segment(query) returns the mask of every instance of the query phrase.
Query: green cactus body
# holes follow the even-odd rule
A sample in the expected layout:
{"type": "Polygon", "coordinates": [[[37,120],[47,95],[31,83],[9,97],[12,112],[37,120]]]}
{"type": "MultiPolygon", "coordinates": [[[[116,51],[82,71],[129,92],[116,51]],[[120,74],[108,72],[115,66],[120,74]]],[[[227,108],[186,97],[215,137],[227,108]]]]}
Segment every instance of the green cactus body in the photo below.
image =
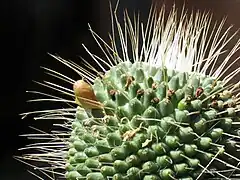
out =
{"type": "MultiPolygon", "coordinates": [[[[86,176],[84,169],[87,167],[92,171],[100,171],[102,179],[113,178],[116,173],[120,173],[125,179],[129,179],[128,170],[133,167],[140,169],[134,177],[142,179],[146,179],[151,177],[162,179],[193,179],[191,173],[195,174],[207,164],[217,155],[221,158],[222,152],[226,150],[226,140],[228,131],[225,131],[226,127],[225,123],[228,119],[232,120],[237,118],[236,114],[231,112],[238,109],[235,105],[231,111],[228,106],[220,110],[211,106],[212,102],[221,100],[221,98],[212,97],[211,94],[204,92],[204,87],[209,86],[207,84],[209,77],[200,77],[202,74],[194,74],[194,80],[191,79],[192,74],[186,74],[187,81],[183,87],[176,85],[179,72],[175,71],[175,76],[168,75],[168,81],[164,81],[166,85],[165,92],[165,97],[158,93],[160,87],[156,86],[152,88],[152,84],[161,84],[162,80],[150,71],[141,72],[141,70],[152,65],[142,62],[129,63],[122,62],[112,68],[119,69],[124,68],[126,79],[132,77],[129,85],[126,80],[122,82],[121,87],[118,86],[118,77],[110,76],[111,70],[107,71],[103,77],[96,80],[98,85],[93,84],[93,90],[100,95],[98,100],[102,103],[112,100],[115,108],[111,113],[102,109],[102,117],[95,117],[91,112],[85,119],[79,118],[74,119],[80,126],[73,126],[73,132],[72,139],[78,139],[72,143],[77,145],[79,141],[84,141],[84,148],[75,148],[74,154],[70,153],[66,161],[71,164],[73,168],[67,172],[67,177],[75,173],[75,180],[79,176],[86,176]],[[182,99],[172,99],[174,92],[191,86],[197,80],[197,84],[194,88],[196,92],[187,93],[187,100],[183,95],[182,99]],[[103,139],[107,140],[105,145],[108,151],[103,151],[97,148],[99,146],[98,142],[103,139]],[[108,99],[101,99],[101,92],[104,93],[110,83],[113,89],[109,90],[108,99]],[[205,99],[201,99],[197,88],[201,88],[201,94],[209,98],[207,106],[203,107],[205,99]],[[87,119],[95,119],[94,124],[84,125],[84,120],[87,119]],[[85,131],[89,137],[81,136],[77,132],[85,131]],[[124,87],[138,84],[134,90],[124,87]],[[106,119],[115,119],[114,123],[111,126],[106,119]],[[109,95],[111,91],[120,92],[114,96],[109,95]],[[140,98],[136,92],[143,90],[143,94],[140,98]],[[120,131],[121,126],[130,127],[124,131],[120,131]],[[138,73],[131,73],[135,71],[141,73],[142,78],[137,78],[138,73]],[[146,86],[145,82],[151,77],[151,83],[146,86]],[[75,158],[74,164],[70,162],[71,156],[75,158]],[[110,156],[104,160],[101,155],[110,156]],[[211,157],[204,157],[207,153],[211,154],[211,157]],[[83,163],[85,164],[80,169],[78,165],[83,163]],[[99,90],[99,83],[102,88],[99,90]],[[134,159],[129,160],[130,156],[134,159]]],[[[79,107],[76,113],[81,113],[85,114],[84,109],[79,107]]],[[[230,97],[223,101],[234,100],[230,97]]],[[[231,133],[238,129],[233,127],[231,133]]],[[[214,168],[215,166],[210,164],[209,168],[214,168]]],[[[162,71],[161,66],[156,71],[162,71]]],[[[221,81],[216,82],[221,85],[221,81]]],[[[232,121],[227,122],[232,124],[232,121]]]]}
{"type": "MultiPolygon", "coordinates": [[[[161,20],[152,23],[154,33],[159,33],[158,38],[153,37],[151,47],[147,47],[150,53],[144,49],[144,58],[137,54],[133,53],[131,62],[126,51],[121,59],[113,44],[113,60],[108,62],[109,69],[106,70],[98,77],[80,70],[91,83],[91,91],[96,95],[96,99],[90,98],[87,108],[84,104],[85,99],[81,100],[80,93],[82,89],[74,89],[74,95],[80,103],[76,109],[71,109],[73,117],[67,124],[69,138],[64,139],[65,150],[52,149],[50,153],[53,157],[53,166],[57,166],[57,157],[66,165],[63,169],[66,180],[105,180],[109,179],[118,180],[161,180],[184,179],[189,180],[198,179],[225,178],[238,177],[240,160],[239,145],[240,140],[239,131],[240,120],[239,115],[239,97],[233,93],[239,91],[239,84],[227,85],[228,81],[234,76],[223,78],[220,72],[206,74],[209,65],[215,65],[211,58],[207,59],[207,64],[202,64],[202,54],[203,49],[195,49],[194,43],[203,42],[196,39],[195,31],[205,31],[206,26],[196,26],[189,21],[189,25],[196,29],[187,36],[183,31],[175,31],[179,26],[169,22],[173,32],[166,27],[165,33],[170,31],[170,35],[161,40],[160,36],[163,29],[157,23],[161,20]],[[181,49],[180,43],[188,38],[190,44],[181,49]],[[91,103],[100,105],[91,108],[91,103]],[[183,58],[175,62],[174,58],[183,58]],[[161,50],[165,46],[167,51],[161,50]],[[155,53],[155,49],[160,54],[155,53]],[[191,52],[196,54],[191,56],[191,52]],[[179,46],[174,43],[178,42],[179,46]]],[[[72,64],[58,57],[54,56],[58,60],[74,68],[72,64]]],[[[169,16],[174,22],[175,16],[174,12],[169,16]]],[[[51,162],[51,158],[44,154],[45,159],[51,162]]],[[[157,19],[157,13],[150,16],[157,19]]],[[[212,58],[220,52],[216,51],[212,58]]],[[[223,71],[221,66],[217,71],[223,71]]],[[[129,36],[136,37],[130,32],[129,36]]],[[[55,173],[62,176],[64,173],[55,173]]],[[[183,22],[188,21],[182,18],[183,22]]],[[[61,116],[62,111],[57,115],[61,116]]],[[[188,26],[186,22],[186,31],[188,26]]],[[[135,36],[139,38],[140,34],[135,36]]],[[[111,58],[106,55],[107,59],[111,58]]]]}

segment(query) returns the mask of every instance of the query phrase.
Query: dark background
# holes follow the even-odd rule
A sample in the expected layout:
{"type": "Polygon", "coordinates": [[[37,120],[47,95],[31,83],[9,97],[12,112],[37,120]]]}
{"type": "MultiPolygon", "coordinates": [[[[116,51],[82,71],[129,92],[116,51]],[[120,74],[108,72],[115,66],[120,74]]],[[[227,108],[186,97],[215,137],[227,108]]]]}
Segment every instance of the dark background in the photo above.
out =
{"type": "MultiPolygon", "coordinates": [[[[90,23],[93,29],[105,39],[106,39],[110,30],[109,8],[107,0],[25,0],[7,1],[2,1],[1,32],[1,50],[3,50],[0,57],[1,77],[0,85],[1,93],[1,107],[0,111],[1,115],[0,122],[1,151],[0,164],[0,180],[22,180],[20,179],[32,180],[37,179],[26,172],[26,167],[11,157],[18,154],[17,149],[25,146],[29,142],[23,137],[17,136],[29,132],[28,125],[36,125],[40,128],[47,129],[51,126],[51,122],[35,122],[30,118],[22,120],[18,114],[40,108],[41,104],[30,104],[25,102],[31,97],[24,92],[27,90],[35,90],[39,88],[31,80],[36,80],[40,81],[44,78],[43,71],[39,66],[46,66],[57,70],[75,79],[79,78],[70,71],[50,57],[47,52],[60,54],[63,58],[73,60],[76,62],[80,61],[77,56],[82,55],[86,60],[91,61],[91,59],[86,53],[81,45],[83,43],[96,54],[100,53],[88,29],[87,23],[90,23]]],[[[240,0],[186,0],[186,4],[187,8],[192,9],[209,10],[214,13],[213,20],[220,21],[223,16],[228,16],[226,27],[234,23],[234,30],[240,27],[240,23],[239,19],[240,15],[240,0]]],[[[135,9],[141,11],[142,19],[146,19],[151,0],[121,0],[120,5],[120,13],[123,7],[127,7],[131,11],[135,9]]],[[[173,1],[167,0],[166,3],[167,9],[171,8],[173,1]]],[[[183,0],[176,0],[177,7],[181,7],[183,0]]]]}

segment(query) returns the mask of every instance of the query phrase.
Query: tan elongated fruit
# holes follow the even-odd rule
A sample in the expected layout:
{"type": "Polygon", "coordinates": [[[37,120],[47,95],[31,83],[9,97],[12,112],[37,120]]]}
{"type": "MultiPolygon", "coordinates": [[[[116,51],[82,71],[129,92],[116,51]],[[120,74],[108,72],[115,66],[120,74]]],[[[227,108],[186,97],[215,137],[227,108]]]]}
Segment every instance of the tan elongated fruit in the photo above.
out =
{"type": "Polygon", "coordinates": [[[86,109],[101,109],[102,107],[101,103],[98,101],[90,84],[89,84],[83,80],[79,80],[75,82],[73,86],[74,93],[76,97],[76,103],[82,107],[86,109]]]}
{"type": "Polygon", "coordinates": [[[26,113],[22,115],[36,114],[36,119],[45,119],[64,120],[63,123],[55,124],[57,129],[50,133],[46,133],[36,129],[39,133],[26,135],[32,138],[44,140],[30,145],[22,149],[30,151],[17,159],[31,166],[43,175],[35,174],[39,179],[98,180],[135,180],[171,180],[226,179],[240,179],[240,104],[239,82],[234,82],[234,78],[239,72],[239,58],[232,59],[240,46],[240,38],[231,49],[225,52],[228,43],[235,38],[237,33],[229,35],[231,27],[223,32],[224,22],[211,26],[211,15],[203,13],[192,14],[188,15],[184,10],[178,18],[175,6],[166,19],[164,6],[160,11],[152,7],[146,24],[141,23],[135,16],[133,22],[125,11],[124,16],[124,25],[119,24],[116,12],[111,10],[112,28],[111,42],[109,45],[95,33],[90,26],[90,31],[105,56],[100,58],[84,47],[96,64],[90,64],[84,60],[86,67],[80,66],[73,62],[65,60],[58,56],[52,55],[55,59],[66,65],[81,76],[76,81],[56,71],[44,68],[55,77],[69,83],[73,86],[73,90],[48,82],[42,84],[70,97],[69,101],[57,95],[44,94],[52,99],[39,99],[39,101],[47,100],[70,104],[68,108],[54,109],[26,113]],[[96,66],[104,72],[99,76],[96,66]],[[41,162],[38,166],[33,162],[41,162]]]}

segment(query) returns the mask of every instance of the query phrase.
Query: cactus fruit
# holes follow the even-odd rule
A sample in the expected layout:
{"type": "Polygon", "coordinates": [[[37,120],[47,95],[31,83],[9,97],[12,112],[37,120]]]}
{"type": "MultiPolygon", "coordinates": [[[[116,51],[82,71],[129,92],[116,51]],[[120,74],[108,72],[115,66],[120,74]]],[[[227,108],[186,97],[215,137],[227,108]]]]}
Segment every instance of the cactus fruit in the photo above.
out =
{"type": "Polygon", "coordinates": [[[102,74],[86,61],[86,68],[81,67],[70,61],[65,60],[58,56],[52,56],[75,71],[82,76],[83,80],[75,81],[64,75],[48,69],[58,77],[73,85],[73,90],[67,90],[63,87],[48,82],[48,86],[75,99],[75,102],[52,96],[53,100],[69,103],[75,103],[75,105],[65,109],[61,109],[41,111],[40,119],[64,119],[64,123],[56,126],[66,129],[54,131],[50,134],[44,133],[34,135],[43,139],[50,139],[50,142],[33,144],[26,149],[37,149],[39,153],[27,154],[17,158],[24,161],[31,160],[48,164],[48,166],[39,167],[33,166],[45,176],[51,179],[65,178],[69,180],[103,180],[107,179],[120,180],[175,180],[195,180],[207,178],[223,179],[240,178],[240,144],[240,130],[239,83],[230,83],[239,71],[239,66],[229,74],[225,74],[229,67],[233,68],[238,59],[229,64],[230,59],[239,48],[240,39],[219,66],[218,62],[228,42],[233,36],[228,37],[229,29],[222,34],[220,33],[223,26],[223,21],[218,28],[214,26],[210,33],[211,16],[207,14],[192,14],[189,19],[184,12],[179,19],[177,16],[177,11],[174,7],[165,24],[164,19],[164,6],[159,13],[155,7],[151,9],[148,22],[145,28],[135,19],[133,24],[126,12],[124,28],[119,24],[116,15],[112,14],[112,20],[116,20],[117,28],[121,47],[118,49],[113,25],[112,46],[108,45],[90,28],[92,34],[105,55],[105,60],[93,54],[84,46],[87,51],[103,71],[102,74]]]}

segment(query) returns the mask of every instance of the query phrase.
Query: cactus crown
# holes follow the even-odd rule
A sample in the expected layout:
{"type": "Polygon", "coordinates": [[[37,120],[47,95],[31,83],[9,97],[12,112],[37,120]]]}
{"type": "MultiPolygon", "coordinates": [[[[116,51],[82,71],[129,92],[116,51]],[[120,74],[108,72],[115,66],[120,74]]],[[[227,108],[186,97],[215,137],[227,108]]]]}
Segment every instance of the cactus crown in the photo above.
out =
{"type": "Polygon", "coordinates": [[[32,161],[41,162],[44,166],[36,166],[33,162],[31,165],[45,177],[51,179],[65,178],[71,180],[102,180],[107,179],[122,180],[142,179],[146,180],[155,179],[185,179],[222,178],[227,179],[239,177],[240,164],[239,150],[240,134],[239,83],[230,83],[237,74],[240,68],[235,66],[239,58],[229,63],[234,54],[239,49],[240,41],[239,39],[219,65],[219,60],[225,52],[226,46],[236,33],[229,37],[231,27],[221,34],[225,19],[220,24],[216,24],[211,28],[212,18],[210,14],[204,13],[191,14],[188,18],[187,13],[184,9],[179,18],[175,6],[166,19],[164,6],[159,12],[152,5],[147,23],[141,24],[138,17],[132,21],[125,11],[124,16],[124,25],[120,24],[115,11],[111,8],[112,30],[111,41],[109,45],[95,33],[90,26],[90,31],[105,56],[101,58],[92,53],[83,45],[96,64],[92,65],[83,59],[85,67],[80,66],[73,62],[65,60],[56,55],[50,55],[80,75],[81,80],[76,81],[56,71],[44,68],[55,77],[73,85],[73,90],[64,87],[50,82],[45,82],[41,84],[70,97],[69,100],[53,95],[41,93],[52,99],[39,99],[39,101],[46,100],[67,103],[70,108],[57,109],[25,113],[22,115],[36,114],[36,119],[61,119],[65,122],[54,125],[59,128],[48,134],[37,129],[39,133],[27,136],[49,141],[30,145],[23,149],[37,151],[37,153],[25,154],[17,159],[23,162],[32,161]],[[97,64],[103,73],[99,73],[95,67],[97,64]],[[229,68],[236,68],[228,74],[229,68]]]}

